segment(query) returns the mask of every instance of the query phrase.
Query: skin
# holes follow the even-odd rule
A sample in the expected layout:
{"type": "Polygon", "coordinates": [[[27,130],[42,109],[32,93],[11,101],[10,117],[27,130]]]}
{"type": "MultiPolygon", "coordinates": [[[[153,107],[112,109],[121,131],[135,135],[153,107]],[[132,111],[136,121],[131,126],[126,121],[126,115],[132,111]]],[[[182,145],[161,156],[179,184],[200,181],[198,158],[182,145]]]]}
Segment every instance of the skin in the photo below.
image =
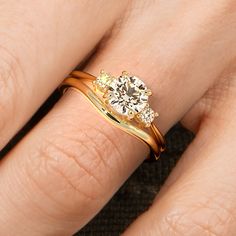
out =
{"type": "MultiPolygon", "coordinates": [[[[233,236],[236,231],[236,161],[235,146],[236,124],[235,120],[236,110],[236,4],[234,0],[201,0],[197,1],[173,0],[147,1],[143,0],[125,1],[82,1],[70,0],[32,1],[26,0],[18,1],[2,0],[0,4],[0,108],[1,112],[0,123],[0,144],[2,148],[25,123],[71,70],[79,63],[98,45],[96,52],[87,63],[85,70],[96,75],[101,68],[118,76],[123,70],[127,70],[143,79],[152,90],[152,106],[160,115],[157,120],[157,125],[164,134],[178,121],[196,133],[196,137],[179,162],[148,211],[144,213],[125,231],[124,235],[183,236],[216,235],[233,236]]],[[[145,158],[148,153],[147,147],[137,140],[114,127],[101,118],[83,96],[71,89],[52,109],[0,162],[0,235],[24,235],[28,236],[49,235],[63,236],[71,235],[85,225],[106,203],[122,184],[145,158]]]]}

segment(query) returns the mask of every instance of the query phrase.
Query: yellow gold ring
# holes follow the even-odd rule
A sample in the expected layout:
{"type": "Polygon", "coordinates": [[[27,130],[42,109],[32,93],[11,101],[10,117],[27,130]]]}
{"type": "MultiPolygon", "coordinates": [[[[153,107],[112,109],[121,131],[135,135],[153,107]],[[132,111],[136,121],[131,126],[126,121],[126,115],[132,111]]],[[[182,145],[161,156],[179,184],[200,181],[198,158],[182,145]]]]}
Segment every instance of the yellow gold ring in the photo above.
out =
{"type": "Polygon", "coordinates": [[[137,138],[149,146],[151,151],[151,155],[158,159],[160,155],[165,149],[165,141],[163,136],[156,126],[153,124],[154,118],[159,115],[151,109],[148,101],[151,94],[151,90],[147,88],[143,81],[142,81],[137,77],[124,72],[118,77],[112,76],[102,70],[99,76],[97,77],[81,71],[73,71],[68,78],[64,80],[60,87],[60,89],[64,92],[71,87],[83,93],[104,118],[117,127],[129,134],[137,138]]]}

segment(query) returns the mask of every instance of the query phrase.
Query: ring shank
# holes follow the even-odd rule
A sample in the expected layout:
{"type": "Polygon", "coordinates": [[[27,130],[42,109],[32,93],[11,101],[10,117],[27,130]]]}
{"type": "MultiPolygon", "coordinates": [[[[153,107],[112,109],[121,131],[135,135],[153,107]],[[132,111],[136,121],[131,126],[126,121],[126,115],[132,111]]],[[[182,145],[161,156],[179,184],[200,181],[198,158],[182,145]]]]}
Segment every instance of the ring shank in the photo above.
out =
{"type": "Polygon", "coordinates": [[[64,92],[69,88],[75,89],[85,95],[86,97],[104,118],[112,124],[127,133],[137,138],[143,142],[148,145],[151,151],[151,157],[153,156],[157,160],[160,155],[165,149],[165,142],[163,136],[156,126],[152,123],[149,129],[150,132],[146,132],[146,131],[129,122],[110,112],[105,103],[96,94],[85,82],[86,79],[92,81],[96,79],[93,75],[80,71],[73,71],[70,76],[63,81],[59,89],[64,92]]]}

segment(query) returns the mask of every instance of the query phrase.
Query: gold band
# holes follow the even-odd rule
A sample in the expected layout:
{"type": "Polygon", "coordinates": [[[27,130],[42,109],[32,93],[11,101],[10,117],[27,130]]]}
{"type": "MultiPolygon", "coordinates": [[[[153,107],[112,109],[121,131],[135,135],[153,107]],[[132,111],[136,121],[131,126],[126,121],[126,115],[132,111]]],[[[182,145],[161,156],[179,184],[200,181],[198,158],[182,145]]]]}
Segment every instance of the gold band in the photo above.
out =
{"type": "Polygon", "coordinates": [[[107,105],[97,94],[91,87],[92,86],[92,82],[96,80],[96,77],[87,73],[80,71],[73,71],[69,77],[64,80],[60,87],[60,89],[64,92],[71,87],[81,92],[86,96],[88,100],[92,103],[102,116],[112,124],[129,134],[137,138],[149,146],[151,150],[151,154],[157,159],[159,158],[161,152],[165,151],[165,141],[163,136],[156,126],[152,122],[149,128],[141,128],[135,125],[110,111],[107,105]],[[88,84],[91,83],[91,86],[88,84]]]}

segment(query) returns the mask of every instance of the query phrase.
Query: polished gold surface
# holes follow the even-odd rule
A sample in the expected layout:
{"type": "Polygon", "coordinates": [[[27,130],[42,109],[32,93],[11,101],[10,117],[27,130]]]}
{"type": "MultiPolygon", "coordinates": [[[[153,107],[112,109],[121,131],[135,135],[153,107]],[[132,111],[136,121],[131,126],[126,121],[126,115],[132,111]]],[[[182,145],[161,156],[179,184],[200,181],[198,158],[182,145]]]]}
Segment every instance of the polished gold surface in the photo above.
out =
{"type": "MultiPolygon", "coordinates": [[[[165,151],[165,142],[163,136],[156,126],[152,123],[150,127],[141,127],[133,122],[118,115],[111,111],[104,100],[99,96],[97,91],[93,87],[93,81],[97,80],[93,75],[80,71],[73,71],[69,77],[64,80],[60,87],[60,89],[64,92],[70,87],[84,94],[87,98],[99,112],[102,116],[112,124],[129,134],[137,138],[149,146],[151,150],[151,156],[154,156],[157,160],[159,157],[161,152],[165,151]]],[[[148,90],[149,94],[152,92],[148,90]]]]}

